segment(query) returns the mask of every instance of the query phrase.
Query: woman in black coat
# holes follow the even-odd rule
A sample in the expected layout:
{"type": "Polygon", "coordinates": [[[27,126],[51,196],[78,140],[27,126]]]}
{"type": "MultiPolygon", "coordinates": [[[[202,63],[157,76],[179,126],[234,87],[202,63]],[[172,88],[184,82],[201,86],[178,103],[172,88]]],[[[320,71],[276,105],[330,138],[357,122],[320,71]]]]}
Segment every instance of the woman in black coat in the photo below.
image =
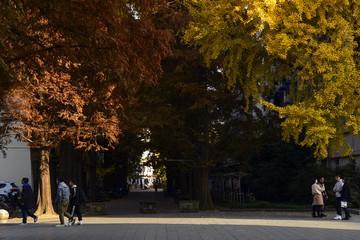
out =
{"type": "Polygon", "coordinates": [[[34,199],[34,195],[30,185],[28,184],[29,180],[28,178],[23,178],[22,180],[23,188],[22,186],[21,199],[21,204],[23,220],[21,224],[19,225],[26,225],[27,223],[27,216],[29,216],[33,218],[34,219],[34,223],[37,221],[38,217],[36,216],[30,211],[29,210],[35,207],[34,199]]]}
{"type": "MultiPolygon", "coordinates": [[[[347,180],[347,178],[343,178],[342,180],[344,184],[341,191],[340,190],[341,197],[341,201],[346,202],[351,202],[351,197],[349,184],[347,180]]],[[[342,219],[345,220],[349,220],[350,217],[351,219],[351,216],[347,208],[348,207],[343,207],[345,214],[345,218],[342,219]]]]}

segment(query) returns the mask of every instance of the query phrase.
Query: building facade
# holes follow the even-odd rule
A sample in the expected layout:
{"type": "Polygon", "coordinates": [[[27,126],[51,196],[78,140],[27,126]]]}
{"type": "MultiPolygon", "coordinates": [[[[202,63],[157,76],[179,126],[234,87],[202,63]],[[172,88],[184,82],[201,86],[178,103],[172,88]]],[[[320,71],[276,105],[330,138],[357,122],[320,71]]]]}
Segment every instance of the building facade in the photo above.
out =
{"type": "Polygon", "coordinates": [[[346,140],[350,145],[353,150],[353,153],[349,156],[342,156],[338,153],[336,151],[333,157],[329,152],[329,156],[326,162],[326,166],[333,168],[340,167],[348,165],[352,165],[359,169],[360,169],[360,139],[359,135],[353,136],[346,132],[345,137],[346,140]]]}
{"type": "Polygon", "coordinates": [[[0,153],[0,181],[6,181],[13,182],[20,187],[21,185],[21,178],[25,177],[29,178],[31,187],[33,186],[31,164],[30,147],[25,143],[17,140],[13,138],[10,143],[7,147],[6,153],[6,157],[0,153]]]}

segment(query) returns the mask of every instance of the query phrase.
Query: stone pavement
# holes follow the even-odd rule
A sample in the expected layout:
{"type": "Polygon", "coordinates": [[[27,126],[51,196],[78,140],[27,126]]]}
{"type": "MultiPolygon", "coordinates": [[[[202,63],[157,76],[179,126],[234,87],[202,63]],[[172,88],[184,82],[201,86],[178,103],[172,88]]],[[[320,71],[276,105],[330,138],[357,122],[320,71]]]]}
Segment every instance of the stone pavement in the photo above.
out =
{"type": "Polygon", "coordinates": [[[345,239],[360,239],[360,217],[356,215],[349,221],[337,221],[330,219],[335,213],[329,213],[329,217],[325,219],[314,219],[310,217],[310,213],[292,212],[238,212],[204,211],[196,213],[182,213],[177,210],[177,205],[162,194],[140,192],[138,193],[131,193],[129,197],[123,200],[108,204],[111,214],[103,216],[84,216],[84,225],[59,228],[53,226],[58,222],[57,218],[39,218],[38,224],[30,223],[25,226],[19,226],[20,219],[11,219],[9,223],[0,225],[0,240],[35,239],[53,240],[60,239],[93,240],[98,239],[105,240],[109,239],[136,240],[171,240],[176,239],[183,240],[213,240],[258,239],[263,240],[274,239],[285,240],[292,239],[296,240],[307,239],[322,239],[326,240],[345,239]],[[139,214],[139,199],[159,200],[159,214],[139,214]]]}

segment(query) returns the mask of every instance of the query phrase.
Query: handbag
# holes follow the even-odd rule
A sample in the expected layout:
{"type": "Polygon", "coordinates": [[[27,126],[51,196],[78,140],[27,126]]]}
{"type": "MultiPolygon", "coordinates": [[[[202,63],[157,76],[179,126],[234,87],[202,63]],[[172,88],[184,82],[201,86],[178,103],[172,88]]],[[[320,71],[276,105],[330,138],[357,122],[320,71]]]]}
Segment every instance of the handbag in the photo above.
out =
{"type": "Polygon", "coordinates": [[[347,208],[347,201],[341,201],[341,208],[347,208]]]}

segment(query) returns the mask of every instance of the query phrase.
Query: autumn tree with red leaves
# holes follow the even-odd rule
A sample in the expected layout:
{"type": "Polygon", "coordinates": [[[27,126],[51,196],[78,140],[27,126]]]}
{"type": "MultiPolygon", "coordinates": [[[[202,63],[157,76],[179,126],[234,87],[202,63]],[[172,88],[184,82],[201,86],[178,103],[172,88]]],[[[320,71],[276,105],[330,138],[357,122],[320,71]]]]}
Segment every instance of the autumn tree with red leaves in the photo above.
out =
{"type": "Polygon", "coordinates": [[[117,144],[119,136],[126,125],[126,107],[132,104],[134,94],[141,84],[154,84],[161,73],[161,59],[170,53],[169,46],[171,35],[165,30],[157,28],[153,23],[153,18],[163,1],[158,0],[130,0],[126,1],[112,0],[105,1],[95,0],[50,1],[32,0],[17,1],[13,0],[0,2],[1,26],[0,59],[1,74],[5,76],[11,87],[6,92],[0,121],[4,123],[3,135],[14,134],[34,148],[41,148],[41,171],[38,200],[38,214],[50,214],[54,213],[51,197],[49,166],[49,150],[63,140],[69,140],[79,148],[99,150],[108,148],[117,144]],[[107,147],[97,143],[98,137],[105,138],[107,147]]]}
{"type": "Polygon", "coordinates": [[[5,103],[5,110],[2,116],[3,122],[10,121],[8,132],[15,135],[28,142],[30,147],[40,149],[41,154],[40,177],[41,181],[39,186],[38,207],[38,213],[53,213],[51,196],[49,164],[50,162],[50,150],[59,143],[64,140],[70,140],[73,144],[79,148],[99,150],[106,149],[106,147],[99,144],[97,139],[105,137],[108,143],[107,147],[111,147],[117,143],[118,134],[121,134],[122,120],[117,112],[122,111],[120,104],[113,101],[110,97],[112,89],[108,89],[108,93],[106,97],[101,97],[94,91],[88,88],[85,83],[73,84],[69,74],[64,73],[61,75],[52,71],[47,71],[43,73],[35,73],[23,80],[27,84],[22,84],[8,93],[5,103]],[[103,104],[107,101],[108,104],[103,104]]]}

